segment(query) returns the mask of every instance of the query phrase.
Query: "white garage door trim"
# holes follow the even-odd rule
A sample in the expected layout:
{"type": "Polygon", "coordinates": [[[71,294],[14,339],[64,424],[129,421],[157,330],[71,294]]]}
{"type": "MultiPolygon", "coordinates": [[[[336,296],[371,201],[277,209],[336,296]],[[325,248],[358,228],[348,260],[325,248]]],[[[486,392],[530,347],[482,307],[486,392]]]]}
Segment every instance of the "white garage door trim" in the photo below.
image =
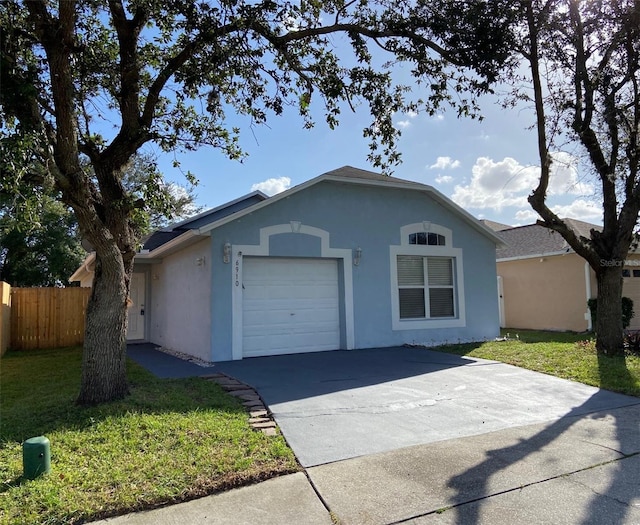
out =
{"type": "Polygon", "coordinates": [[[355,349],[353,295],[353,270],[352,257],[353,251],[349,249],[330,247],[330,233],[322,229],[298,223],[293,224],[289,223],[265,227],[260,229],[260,245],[232,245],[232,270],[231,274],[232,284],[232,356],[234,360],[242,359],[243,352],[242,288],[243,258],[249,256],[269,256],[269,246],[270,236],[294,232],[303,235],[309,235],[319,237],[321,242],[321,258],[328,258],[342,260],[341,268],[343,272],[342,277],[344,285],[341,299],[343,308],[343,318],[345,338],[345,349],[355,349]]]}
{"type": "Polygon", "coordinates": [[[340,332],[338,266],[336,259],[250,257],[243,260],[243,357],[250,357],[335,350],[340,348],[340,332]]]}

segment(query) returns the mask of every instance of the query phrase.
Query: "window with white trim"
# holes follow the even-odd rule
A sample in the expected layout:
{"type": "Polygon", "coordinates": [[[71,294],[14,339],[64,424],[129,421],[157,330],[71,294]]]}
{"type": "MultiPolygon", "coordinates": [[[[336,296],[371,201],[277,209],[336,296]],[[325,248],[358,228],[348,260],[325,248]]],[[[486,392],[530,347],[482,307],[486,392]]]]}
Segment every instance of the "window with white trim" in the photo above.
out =
{"type": "Polygon", "coordinates": [[[466,315],[463,262],[463,250],[454,247],[452,230],[441,225],[426,220],[400,226],[400,245],[390,245],[391,318],[393,330],[413,330],[460,327],[466,326],[466,315]]]}
{"type": "Polygon", "coordinates": [[[435,319],[452,318],[456,316],[455,306],[454,257],[425,256],[413,255],[397,255],[397,271],[399,319],[435,319]]]}

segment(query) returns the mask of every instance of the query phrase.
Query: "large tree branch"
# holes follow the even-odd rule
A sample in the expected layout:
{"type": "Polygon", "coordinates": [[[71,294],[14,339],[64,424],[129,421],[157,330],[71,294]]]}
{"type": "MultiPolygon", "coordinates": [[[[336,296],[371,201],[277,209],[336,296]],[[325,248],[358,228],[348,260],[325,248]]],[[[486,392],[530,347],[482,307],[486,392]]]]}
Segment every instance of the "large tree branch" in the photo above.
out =
{"type": "Polygon", "coordinates": [[[403,38],[430,49],[450,63],[459,66],[468,65],[452,53],[433,41],[407,28],[400,28],[392,30],[377,30],[365,27],[357,24],[341,23],[336,23],[332,25],[312,28],[308,28],[290,32],[284,35],[277,36],[262,26],[255,27],[253,28],[275,46],[278,47],[297,41],[339,32],[359,34],[371,39],[398,38],[403,38]]]}
{"type": "Polygon", "coordinates": [[[45,2],[41,0],[30,0],[27,4],[32,22],[46,53],[49,63],[51,87],[55,109],[56,131],[56,138],[54,146],[54,153],[57,164],[61,172],[70,177],[79,171],[75,108],[73,95],[74,89],[70,56],[73,39],[75,23],[75,2],[71,0],[59,2],[59,20],[53,19],[47,10],[45,2]]]}
{"type": "Polygon", "coordinates": [[[120,83],[120,91],[118,95],[118,101],[122,118],[122,131],[127,136],[133,136],[137,133],[140,126],[140,64],[138,58],[138,39],[145,21],[142,16],[138,16],[132,20],[128,20],[121,0],[109,0],[109,9],[118,38],[120,57],[120,67],[119,71],[120,83]]]}
{"type": "Polygon", "coordinates": [[[546,120],[539,59],[540,55],[538,36],[538,26],[532,0],[527,0],[525,4],[527,22],[529,34],[529,48],[527,52],[530,65],[534,90],[534,98],[538,144],[538,152],[541,164],[541,169],[539,183],[528,199],[531,206],[542,218],[538,223],[559,233],[576,252],[584,258],[595,268],[599,261],[599,257],[593,249],[587,239],[582,238],[549,208],[546,203],[546,199],[549,183],[552,159],[548,150],[546,130],[546,120]]]}

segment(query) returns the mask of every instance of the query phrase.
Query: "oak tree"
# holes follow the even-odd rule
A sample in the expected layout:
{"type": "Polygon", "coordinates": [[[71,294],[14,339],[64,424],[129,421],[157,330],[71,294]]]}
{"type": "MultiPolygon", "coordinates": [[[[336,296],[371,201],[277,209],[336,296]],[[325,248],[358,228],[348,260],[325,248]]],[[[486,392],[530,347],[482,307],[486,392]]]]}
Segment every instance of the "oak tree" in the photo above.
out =
{"type": "Polygon", "coordinates": [[[609,355],[624,355],[621,301],[623,282],[621,269],[636,240],[635,232],[640,208],[640,4],[637,0],[611,0],[594,2],[581,0],[526,0],[521,3],[521,44],[517,47],[528,66],[532,96],[525,96],[521,89],[517,93],[532,101],[535,107],[538,150],[541,163],[541,173],[538,185],[529,197],[529,204],[541,216],[540,224],[559,233],[575,251],[587,261],[596,274],[598,293],[598,313],[595,327],[597,352],[609,355]],[[547,197],[554,152],[578,145],[583,165],[597,181],[603,210],[603,229],[591,229],[589,237],[581,236],[549,207],[547,197]]]}
{"type": "Polygon", "coordinates": [[[232,159],[241,158],[237,129],[228,125],[227,114],[238,114],[258,125],[292,107],[298,111],[305,126],[313,125],[312,114],[321,110],[329,127],[336,126],[342,109],[365,105],[372,115],[371,124],[363,132],[370,140],[372,162],[392,164],[398,161],[392,117],[395,112],[421,109],[433,113],[442,105],[451,105],[462,115],[475,113],[475,96],[486,91],[508,54],[508,1],[439,2],[441,9],[434,8],[431,2],[304,0],[298,2],[267,0],[219,0],[196,2],[189,0],[5,0],[0,6],[1,131],[16,144],[0,162],[9,162],[16,176],[28,180],[19,157],[38,157],[65,204],[73,209],[82,235],[96,249],[95,276],[87,313],[79,403],[96,403],[119,398],[128,392],[125,370],[126,303],[137,243],[134,214],[143,203],[122,184],[127,164],[146,142],[153,142],[165,151],[213,146],[232,159]],[[379,54],[387,54],[390,62],[408,62],[426,94],[421,101],[406,101],[407,88],[393,83],[391,64],[378,63],[379,54]]]}

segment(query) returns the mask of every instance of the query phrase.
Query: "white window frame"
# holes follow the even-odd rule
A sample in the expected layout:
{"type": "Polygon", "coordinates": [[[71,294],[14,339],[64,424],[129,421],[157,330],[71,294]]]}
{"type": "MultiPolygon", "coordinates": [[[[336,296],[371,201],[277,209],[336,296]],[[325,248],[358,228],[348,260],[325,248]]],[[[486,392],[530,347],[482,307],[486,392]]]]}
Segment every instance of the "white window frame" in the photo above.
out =
{"type": "MultiPolygon", "coordinates": [[[[450,229],[425,221],[404,226],[400,228],[401,244],[390,246],[390,269],[391,291],[392,330],[410,330],[436,328],[466,327],[465,300],[463,270],[463,249],[452,247],[452,233],[450,229]],[[400,319],[399,292],[397,265],[397,258],[400,255],[427,257],[447,257],[452,259],[454,280],[454,305],[455,317],[447,318],[434,318],[400,319]],[[434,232],[445,236],[446,246],[420,245],[409,244],[409,234],[421,232],[421,231],[434,232]]],[[[428,287],[425,282],[425,308],[429,306],[426,296],[428,292],[428,287]]]]}

